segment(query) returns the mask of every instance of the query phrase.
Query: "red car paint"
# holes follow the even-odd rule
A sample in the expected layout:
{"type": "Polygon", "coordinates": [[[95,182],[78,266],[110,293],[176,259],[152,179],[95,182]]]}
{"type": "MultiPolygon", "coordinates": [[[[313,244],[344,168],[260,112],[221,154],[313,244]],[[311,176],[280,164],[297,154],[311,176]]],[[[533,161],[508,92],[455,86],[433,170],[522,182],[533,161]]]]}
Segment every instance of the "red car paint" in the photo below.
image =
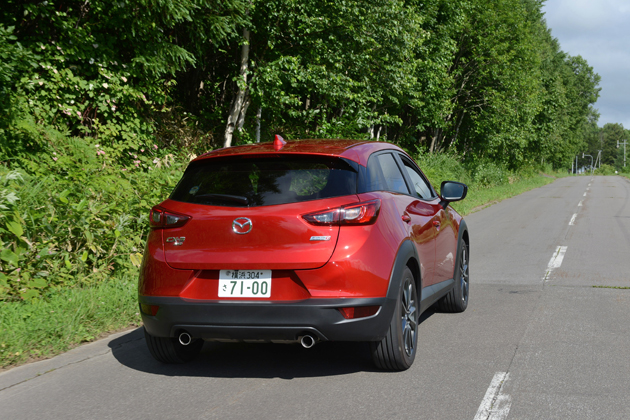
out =
{"type": "MultiPolygon", "coordinates": [[[[427,286],[452,277],[460,216],[449,206],[445,212],[439,204],[439,198],[426,202],[401,194],[386,192],[371,192],[365,194],[281,205],[246,208],[200,206],[166,199],[159,207],[191,216],[192,220],[181,228],[151,231],[141,271],[140,295],[162,295],[186,297],[190,299],[217,299],[218,269],[254,269],[293,270],[293,275],[282,276],[282,281],[274,285],[271,300],[292,300],[313,297],[385,297],[397,247],[408,237],[416,244],[422,263],[422,285],[427,286]],[[374,225],[344,227],[339,235],[339,227],[313,226],[300,219],[299,215],[384,196],[385,213],[401,215],[397,217],[379,217],[374,225]],[[257,227],[248,235],[233,235],[231,223],[236,217],[250,217],[257,227]],[[187,237],[184,246],[176,247],[164,243],[162,235],[187,237]],[[310,236],[332,236],[331,241],[309,242],[310,236]],[[197,229],[198,222],[212,221],[212,229],[197,229]],[[401,217],[405,212],[411,216],[411,223],[404,223],[401,217]],[[439,230],[432,224],[435,219],[441,223],[439,230]]],[[[402,150],[386,142],[360,142],[340,140],[289,141],[279,153],[275,151],[272,144],[252,145],[222,149],[202,155],[196,161],[226,156],[252,154],[312,154],[345,157],[365,166],[371,153],[386,149],[402,150]]]]}

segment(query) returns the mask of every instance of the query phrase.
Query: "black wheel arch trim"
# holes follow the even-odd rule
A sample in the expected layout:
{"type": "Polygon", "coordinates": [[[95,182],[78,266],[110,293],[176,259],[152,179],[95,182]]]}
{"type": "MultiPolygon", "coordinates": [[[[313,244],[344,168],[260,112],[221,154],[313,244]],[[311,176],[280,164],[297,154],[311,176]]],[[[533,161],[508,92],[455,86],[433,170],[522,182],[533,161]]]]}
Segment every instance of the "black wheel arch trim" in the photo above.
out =
{"type": "MultiPolygon", "coordinates": [[[[410,239],[406,239],[399,248],[395,259],[390,277],[386,299],[395,302],[398,300],[399,296],[398,296],[402,279],[402,275],[405,268],[410,268],[415,280],[418,300],[420,301],[421,297],[422,283],[420,268],[420,260],[415,246],[410,239]],[[417,267],[410,267],[409,266],[409,260],[415,260],[417,264],[417,267]]],[[[393,315],[393,307],[390,315],[393,315]]]]}
{"type": "MultiPolygon", "coordinates": [[[[468,231],[467,225],[464,219],[461,219],[458,235],[457,250],[455,265],[455,270],[456,270],[459,265],[461,252],[461,244],[465,234],[468,241],[466,241],[468,249],[468,256],[470,262],[470,237],[468,231]]],[[[453,273],[455,276],[455,272],[453,273]]]]}

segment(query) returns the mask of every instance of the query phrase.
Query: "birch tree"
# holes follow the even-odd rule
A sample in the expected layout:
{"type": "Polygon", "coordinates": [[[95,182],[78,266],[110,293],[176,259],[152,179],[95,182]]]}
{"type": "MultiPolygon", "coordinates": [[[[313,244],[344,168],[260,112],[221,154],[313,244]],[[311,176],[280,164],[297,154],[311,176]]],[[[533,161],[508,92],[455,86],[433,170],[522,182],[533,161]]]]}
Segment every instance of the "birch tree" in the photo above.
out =
{"type": "Polygon", "coordinates": [[[230,147],[232,144],[232,139],[234,131],[237,125],[243,126],[244,121],[249,104],[248,82],[248,68],[250,44],[250,30],[244,27],[243,32],[243,43],[241,49],[239,75],[237,79],[237,91],[231,104],[225,131],[223,147],[230,147]]]}

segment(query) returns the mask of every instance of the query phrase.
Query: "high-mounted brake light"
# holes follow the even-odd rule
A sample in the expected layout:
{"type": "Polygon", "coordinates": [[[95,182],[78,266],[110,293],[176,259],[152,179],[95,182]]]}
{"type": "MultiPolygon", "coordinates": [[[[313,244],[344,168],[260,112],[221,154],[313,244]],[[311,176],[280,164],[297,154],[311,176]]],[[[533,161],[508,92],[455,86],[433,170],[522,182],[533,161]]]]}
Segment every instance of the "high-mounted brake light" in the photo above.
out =
{"type": "Polygon", "coordinates": [[[375,223],[380,210],[381,200],[377,199],[356,204],[348,205],[333,209],[302,215],[302,218],[311,224],[321,226],[346,225],[366,225],[375,223]]]}
{"type": "Polygon", "coordinates": [[[171,228],[180,227],[186,224],[191,218],[191,216],[169,212],[162,208],[157,206],[156,206],[151,209],[149,217],[149,221],[151,228],[171,228]]]}
{"type": "Polygon", "coordinates": [[[274,140],[274,147],[275,151],[278,151],[282,149],[286,143],[286,141],[279,135],[275,135],[274,140]]]}

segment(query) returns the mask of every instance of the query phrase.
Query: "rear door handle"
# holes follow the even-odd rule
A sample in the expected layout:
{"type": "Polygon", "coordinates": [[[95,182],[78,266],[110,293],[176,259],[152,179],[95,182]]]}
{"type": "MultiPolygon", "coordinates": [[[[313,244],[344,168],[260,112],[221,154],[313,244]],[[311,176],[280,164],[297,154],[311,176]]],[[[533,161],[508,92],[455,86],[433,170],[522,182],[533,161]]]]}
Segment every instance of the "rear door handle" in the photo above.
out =
{"type": "Polygon", "coordinates": [[[439,229],[441,224],[440,223],[440,222],[436,220],[437,221],[433,221],[433,225],[438,229],[439,229]]]}

